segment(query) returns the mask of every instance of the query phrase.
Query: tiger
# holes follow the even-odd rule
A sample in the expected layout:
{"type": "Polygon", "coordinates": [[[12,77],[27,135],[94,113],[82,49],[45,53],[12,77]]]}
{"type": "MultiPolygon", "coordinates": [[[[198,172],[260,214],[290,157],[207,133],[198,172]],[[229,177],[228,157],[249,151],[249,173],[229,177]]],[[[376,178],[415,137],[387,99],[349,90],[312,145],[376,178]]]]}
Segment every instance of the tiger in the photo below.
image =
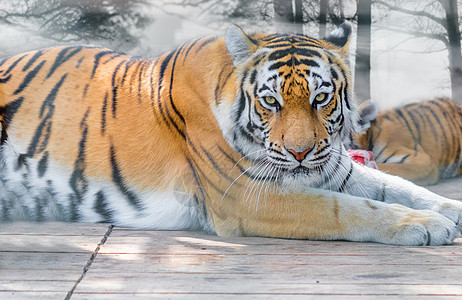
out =
{"type": "Polygon", "coordinates": [[[435,185],[439,180],[454,177],[462,174],[462,106],[448,98],[442,97],[404,105],[400,107],[384,110],[379,113],[374,103],[368,100],[359,105],[358,111],[360,116],[357,120],[358,133],[350,134],[344,141],[347,148],[365,149],[373,152],[378,168],[388,173],[402,177],[420,185],[435,185]]]}
{"type": "Polygon", "coordinates": [[[225,237],[241,236],[369,242],[402,245],[441,245],[454,243],[462,228],[462,203],[432,193],[401,178],[362,166],[349,159],[342,140],[355,125],[356,109],[353,98],[349,48],[353,29],[349,23],[342,23],[323,39],[312,38],[302,34],[248,33],[236,25],[231,25],[223,36],[200,37],[156,58],[135,57],[104,48],[80,46],[65,46],[29,52],[3,59],[0,64],[1,163],[0,168],[0,217],[3,222],[22,220],[42,221],[99,222],[120,226],[158,230],[197,230],[225,237]]]}

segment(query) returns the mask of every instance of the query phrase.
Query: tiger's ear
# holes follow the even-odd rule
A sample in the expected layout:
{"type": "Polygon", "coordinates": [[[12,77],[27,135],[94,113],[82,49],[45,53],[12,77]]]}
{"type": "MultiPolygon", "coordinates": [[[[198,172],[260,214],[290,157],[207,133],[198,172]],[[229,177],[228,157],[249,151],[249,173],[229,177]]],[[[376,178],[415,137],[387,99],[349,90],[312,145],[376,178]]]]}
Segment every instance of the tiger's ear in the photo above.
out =
{"type": "Polygon", "coordinates": [[[364,101],[358,106],[358,108],[359,118],[356,125],[356,131],[359,133],[364,132],[370,128],[371,124],[376,118],[378,114],[378,109],[373,101],[369,99],[364,101]]]}
{"type": "Polygon", "coordinates": [[[236,25],[232,25],[226,30],[225,42],[226,48],[233,58],[234,66],[237,66],[254,53],[258,47],[257,43],[250,37],[239,27],[236,25]]]}
{"type": "Polygon", "coordinates": [[[348,56],[349,52],[350,40],[351,42],[352,36],[352,27],[348,22],[344,22],[332,31],[329,34],[325,40],[326,41],[331,44],[335,46],[336,46],[337,53],[338,52],[344,57],[348,56]]]}

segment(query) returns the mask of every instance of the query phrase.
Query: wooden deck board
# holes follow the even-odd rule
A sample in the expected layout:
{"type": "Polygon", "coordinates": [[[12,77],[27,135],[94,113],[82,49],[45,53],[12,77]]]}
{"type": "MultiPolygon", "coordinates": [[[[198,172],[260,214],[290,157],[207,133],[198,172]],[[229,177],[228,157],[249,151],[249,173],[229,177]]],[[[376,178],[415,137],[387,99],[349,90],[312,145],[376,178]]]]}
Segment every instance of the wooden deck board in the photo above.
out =
{"type": "Polygon", "coordinates": [[[86,224],[80,223],[76,224],[55,222],[49,223],[16,222],[14,223],[4,223],[0,225],[0,299],[64,299],[82,275],[83,270],[94,251],[107,231],[109,224],[86,224]]]}
{"type": "MultiPolygon", "coordinates": [[[[0,299],[63,299],[73,290],[71,299],[125,299],[133,297],[155,299],[218,299],[295,299],[386,299],[400,297],[408,299],[433,299],[438,296],[448,300],[462,298],[462,239],[458,239],[454,245],[439,247],[401,247],[369,243],[309,241],[284,239],[256,238],[224,238],[198,232],[176,231],[152,231],[122,228],[112,228],[107,224],[35,223],[20,222],[0,224],[0,299]]],[[[429,188],[442,195],[462,201],[462,176],[429,188]]]]}

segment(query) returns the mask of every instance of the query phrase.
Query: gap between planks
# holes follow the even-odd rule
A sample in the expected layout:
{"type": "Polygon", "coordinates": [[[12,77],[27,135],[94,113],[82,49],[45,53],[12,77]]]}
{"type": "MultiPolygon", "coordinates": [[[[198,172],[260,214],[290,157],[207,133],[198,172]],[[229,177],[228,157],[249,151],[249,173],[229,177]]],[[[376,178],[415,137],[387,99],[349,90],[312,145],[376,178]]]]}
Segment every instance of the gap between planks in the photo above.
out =
{"type": "Polygon", "coordinates": [[[72,296],[75,290],[79,284],[83,279],[94,261],[102,245],[104,245],[110,235],[111,234],[114,227],[114,226],[109,224],[108,229],[99,243],[93,252],[90,258],[87,262],[82,271],[82,273],[75,283],[71,290],[66,294],[65,300],[69,300],[72,296]]]}

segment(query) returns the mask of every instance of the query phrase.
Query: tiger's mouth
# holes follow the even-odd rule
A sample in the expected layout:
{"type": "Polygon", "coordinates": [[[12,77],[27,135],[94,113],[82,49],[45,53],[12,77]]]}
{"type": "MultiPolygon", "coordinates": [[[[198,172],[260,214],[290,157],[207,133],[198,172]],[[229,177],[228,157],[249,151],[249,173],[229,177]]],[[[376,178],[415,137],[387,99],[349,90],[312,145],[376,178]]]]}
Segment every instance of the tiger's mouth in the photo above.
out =
{"type": "Polygon", "coordinates": [[[304,166],[301,165],[297,167],[291,170],[290,170],[293,175],[311,175],[316,169],[304,167],[304,166]]]}
{"type": "Polygon", "coordinates": [[[276,169],[281,175],[285,174],[286,175],[298,177],[302,176],[303,177],[310,177],[315,175],[319,175],[320,173],[325,172],[325,166],[329,164],[330,159],[331,155],[329,157],[320,161],[308,161],[308,163],[303,163],[299,162],[295,163],[291,163],[289,164],[287,160],[281,161],[282,160],[268,161],[268,164],[272,166],[272,168],[276,169]]]}

